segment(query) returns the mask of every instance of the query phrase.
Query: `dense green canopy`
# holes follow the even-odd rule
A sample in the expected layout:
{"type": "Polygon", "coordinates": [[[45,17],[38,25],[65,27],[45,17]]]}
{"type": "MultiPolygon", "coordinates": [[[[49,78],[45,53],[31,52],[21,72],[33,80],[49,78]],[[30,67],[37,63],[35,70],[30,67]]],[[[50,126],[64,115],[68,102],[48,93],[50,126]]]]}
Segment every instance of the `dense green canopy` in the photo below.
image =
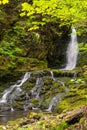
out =
{"type": "MultiPolygon", "coordinates": [[[[58,22],[60,27],[65,25],[70,26],[74,26],[80,30],[79,33],[79,34],[83,32],[87,32],[86,26],[87,22],[86,23],[87,15],[87,1],[85,0],[32,0],[32,2],[30,2],[30,0],[27,2],[24,0],[23,1],[21,4],[21,8],[20,15],[22,17],[26,17],[26,16],[30,19],[28,20],[29,30],[35,30],[39,28],[40,27],[44,26],[46,23],[51,22],[55,23],[58,22]],[[29,24],[30,21],[30,26],[29,24]]],[[[8,3],[9,5],[11,1],[7,0],[0,0],[0,4],[4,4],[3,5],[8,3]]],[[[17,2],[21,1],[19,0],[15,1],[17,2]]]]}
{"type": "MultiPolygon", "coordinates": [[[[47,58],[47,60],[51,60],[51,64],[54,60],[54,56],[57,59],[64,56],[65,52],[61,53],[59,48],[66,48],[65,44],[68,42],[67,40],[70,33],[71,28],[74,27],[78,30],[77,31],[78,35],[83,36],[85,37],[87,33],[87,1],[85,0],[12,0],[0,0],[0,51],[0,57],[4,56],[8,57],[12,60],[15,60],[16,57],[28,56],[31,57],[43,59],[47,58]]],[[[60,64],[58,60],[56,64],[60,64]]],[[[83,38],[82,41],[80,42],[83,42],[83,38]]]]}
{"type": "MultiPolygon", "coordinates": [[[[22,14],[21,12],[20,16],[25,16],[29,17],[31,25],[30,24],[30,28],[29,30],[37,29],[39,27],[37,26],[42,26],[48,22],[58,22],[60,25],[61,26],[65,25],[70,26],[68,25],[72,26],[76,26],[74,27],[81,29],[81,27],[83,32],[83,27],[87,26],[86,25],[87,13],[87,1],[85,0],[43,0],[45,1],[41,0],[33,0],[33,4],[30,4],[26,2],[22,3],[22,14]]],[[[85,28],[84,29],[86,32],[85,28]]]]}
{"type": "Polygon", "coordinates": [[[8,3],[10,1],[8,0],[0,0],[0,4],[4,4],[3,5],[8,3]]]}

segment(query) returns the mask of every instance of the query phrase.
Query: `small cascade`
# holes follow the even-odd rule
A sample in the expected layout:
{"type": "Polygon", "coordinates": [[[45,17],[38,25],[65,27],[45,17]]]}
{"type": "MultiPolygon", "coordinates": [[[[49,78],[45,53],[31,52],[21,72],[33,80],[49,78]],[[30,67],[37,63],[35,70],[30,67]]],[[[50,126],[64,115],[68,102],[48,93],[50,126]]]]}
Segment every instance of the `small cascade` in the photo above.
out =
{"type": "Polygon", "coordinates": [[[66,66],[63,70],[72,70],[76,67],[78,52],[79,52],[77,38],[76,30],[74,27],[72,30],[71,39],[67,49],[66,56],[67,61],[66,66]]]}
{"type": "Polygon", "coordinates": [[[50,71],[52,79],[55,81],[56,81],[55,77],[54,76],[53,71],[50,71]]]}
{"type": "Polygon", "coordinates": [[[59,93],[51,99],[50,103],[49,104],[48,109],[47,109],[44,111],[52,112],[53,107],[54,107],[60,103],[64,95],[65,96],[70,90],[70,89],[66,87],[64,92],[60,93],[59,93]]]}
{"type": "Polygon", "coordinates": [[[12,106],[11,109],[12,113],[14,110],[12,106]]]}
{"type": "MultiPolygon", "coordinates": [[[[59,77],[54,77],[54,75],[53,71],[47,71],[48,73],[45,74],[44,72],[42,74],[39,70],[37,74],[36,71],[34,72],[26,72],[22,79],[17,81],[14,85],[12,85],[7,89],[4,91],[0,100],[0,110],[3,111],[11,110],[12,113],[14,111],[14,107],[16,103],[19,105],[20,105],[19,102],[22,102],[23,105],[20,106],[21,109],[25,111],[30,110],[39,110],[40,108],[49,112],[53,111],[55,106],[58,105],[66,94],[67,93],[70,91],[68,88],[66,88],[64,79],[58,78],[59,77]],[[47,99],[46,100],[46,95],[49,99],[52,98],[50,102],[49,103],[48,107],[44,105],[44,103],[47,99]],[[52,93],[51,91],[54,86],[54,90],[52,93]],[[25,82],[28,80],[29,78],[29,82],[25,82]],[[61,89],[61,91],[59,90],[57,89],[61,89]],[[49,97],[52,96],[53,94],[53,97],[49,97]],[[58,86],[58,87],[56,86],[57,84],[58,86]],[[55,92],[58,91],[58,93],[55,92]],[[30,87],[33,86],[32,88],[30,87]],[[24,92],[23,90],[24,88],[24,92]]],[[[46,69],[45,71],[46,73],[46,69]]]]}
{"type": "Polygon", "coordinates": [[[30,77],[30,72],[26,72],[23,78],[21,79],[23,80],[18,80],[16,84],[12,85],[7,89],[3,92],[3,95],[1,99],[0,100],[0,105],[3,105],[1,106],[8,104],[6,105],[10,104],[11,105],[10,108],[11,106],[11,111],[15,111],[14,110],[12,106],[12,104],[16,96],[17,96],[21,93],[19,92],[22,92],[22,89],[20,88],[30,77]]]}
{"type": "Polygon", "coordinates": [[[59,93],[58,95],[53,97],[49,104],[48,109],[46,109],[46,111],[51,112],[52,112],[52,110],[53,106],[57,105],[61,102],[62,98],[62,96],[65,94],[63,93],[59,93]]]}
{"type": "Polygon", "coordinates": [[[44,83],[42,78],[38,78],[37,77],[36,82],[35,86],[30,90],[32,91],[30,91],[32,96],[38,98],[39,98],[40,90],[41,92],[41,87],[44,83]]]}
{"type": "Polygon", "coordinates": [[[44,83],[42,77],[38,78],[36,80],[35,86],[30,90],[31,96],[30,98],[26,92],[26,98],[25,103],[23,107],[26,112],[29,108],[33,110],[37,110],[39,108],[34,107],[34,104],[32,103],[31,102],[32,99],[36,99],[40,100],[40,99],[39,95],[41,91],[41,87],[42,87],[44,83]]]}
{"type": "Polygon", "coordinates": [[[24,94],[26,95],[25,103],[23,107],[24,111],[27,111],[28,109],[33,107],[33,105],[34,104],[30,103],[30,95],[29,97],[28,93],[24,94]]]}
{"type": "Polygon", "coordinates": [[[52,81],[57,81],[58,82],[63,86],[65,86],[65,83],[63,81],[59,80],[58,79],[54,77],[53,71],[50,71],[52,79],[54,80],[52,81]]]}

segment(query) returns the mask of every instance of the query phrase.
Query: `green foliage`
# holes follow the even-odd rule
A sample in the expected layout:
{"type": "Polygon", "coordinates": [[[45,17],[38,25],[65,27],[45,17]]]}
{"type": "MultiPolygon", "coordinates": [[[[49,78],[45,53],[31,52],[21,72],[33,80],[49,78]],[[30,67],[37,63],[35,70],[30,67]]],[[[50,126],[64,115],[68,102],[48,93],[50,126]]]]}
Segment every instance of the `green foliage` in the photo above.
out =
{"type": "Polygon", "coordinates": [[[3,4],[3,5],[8,3],[10,1],[8,0],[0,0],[0,5],[3,4]]]}
{"type": "Polygon", "coordinates": [[[65,121],[61,121],[63,122],[54,129],[52,130],[63,130],[67,128],[68,126],[66,122],[65,121]]]}
{"type": "Polygon", "coordinates": [[[0,45],[0,55],[8,56],[9,58],[14,59],[16,55],[17,54],[21,54],[22,52],[22,51],[19,47],[15,47],[15,44],[12,42],[8,43],[10,42],[2,41],[0,45]]]}
{"type": "Polygon", "coordinates": [[[12,62],[8,65],[8,70],[13,70],[17,68],[17,67],[16,63],[12,62]]]}
{"type": "Polygon", "coordinates": [[[82,52],[87,51],[87,44],[81,43],[80,42],[79,47],[80,52],[82,52]]]}
{"type": "MultiPolygon", "coordinates": [[[[71,0],[73,1],[67,0],[43,0],[45,1],[41,0],[33,0],[33,4],[32,5],[26,2],[22,3],[22,14],[21,12],[20,16],[25,16],[29,17],[31,24],[30,28],[29,29],[29,30],[33,30],[37,29],[42,26],[49,22],[59,22],[60,26],[60,27],[65,25],[70,26],[74,26],[81,29],[81,27],[84,27],[86,25],[87,13],[86,14],[87,10],[87,1],[85,0],[82,1],[78,0],[71,0]],[[34,19],[31,18],[34,16],[34,19]]],[[[80,30],[79,35],[81,32],[83,30],[80,30]]]]}
{"type": "Polygon", "coordinates": [[[76,79],[71,79],[71,83],[79,84],[84,83],[86,82],[82,79],[80,78],[74,78],[76,79]]]}

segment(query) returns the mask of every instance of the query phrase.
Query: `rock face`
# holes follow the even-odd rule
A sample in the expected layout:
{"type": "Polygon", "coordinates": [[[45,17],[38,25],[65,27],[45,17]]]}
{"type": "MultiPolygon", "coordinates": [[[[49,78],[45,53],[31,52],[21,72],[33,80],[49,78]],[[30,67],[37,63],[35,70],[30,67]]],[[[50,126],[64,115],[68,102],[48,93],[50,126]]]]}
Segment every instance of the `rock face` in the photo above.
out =
{"type": "MultiPolygon", "coordinates": [[[[5,90],[1,96],[0,103],[1,107],[1,111],[12,109],[17,110],[17,109],[24,110],[33,110],[37,109],[38,110],[40,109],[44,111],[54,111],[59,112],[68,107],[67,105],[70,105],[72,102],[74,106],[74,99],[79,101],[82,96],[80,97],[79,98],[80,86],[85,87],[85,81],[79,78],[81,72],[79,71],[71,71],[53,70],[43,70],[41,71],[36,71],[26,72],[22,78],[12,85],[10,86],[6,89],[5,90]],[[76,89],[79,91],[75,92],[74,93],[74,89],[76,89]],[[70,97],[72,97],[71,101],[70,98],[70,97]],[[65,106],[62,105],[66,104],[65,105],[65,106]],[[75,76],[77,75],[78,77],[75,76]]],[[[85,100],[84,98],[83,102],[85,100]]]]}
{"type": "Polygon", "coordinates": [[[29,26],[29,19],[22,17],[20,17],[21,5],[24,0],[20,1],[20,0],[19,1],[13,0],[15,1],[10,1],[9,4],[4,5],[6,6],[2,6],[1,13],[1,17],[0,26],[1,24],[0,39],[1,42],[0,47],[0,68],[4,70],[12,70],[19,69],[23,68],[32,69],[32,67],[37,67],[38,69],[38,62],[43,61],[43,63],[47,63],[47,66],[50,67],[54,67],[59,68],[65,61],[65,54],[67,46],[68,41],[69,39],[68,35],[70,32],[70,28],[66,26],[59,28],[59,23],[53,24],[55,23],[48,23],[44,26],[39,29],[40,30],[30,31],[28,30],[29,26]],[[36,61],[36,65],[35,63],[36,61]]]}
{"type": "MultiPolygon", "coordinates": [[[[82,107],[82,106],[86,106],[87,102],[86,103],[87,91],[86,82],[87,78],[86,74],[87,70],[85,65],[80,71],[80,69],[71,71],[55,70],[46,70],[32,71],[28,73],[30,73],[30,77],[23,83],[24,80],[23,75],[20,79],[20,82],[16,82],[18,83],[16,84],[20,86],[22,91],[21,90],[19,94],[15,96],[14,96],[12,104],[10,106],[10,102],[9,97],[12,96],[13,92],[15,92],[16,88],[11,91],[10,96],[8,94],[7,99],[7,101],[8,105],[4,104],[3,104],[2,108],[0,105],[1,112],[2,114],[2,110],[21,110],[25,111],[29,110],[35,111],[37,112],[29,114],[26,118],[20,118],[18,122],[16,121],[12,122],[11,120],[9,123],[10,124],[6,126],[6,129],[13,128],[11,129],[17,128],[15,129],[28,127],[32,129],[37,129],[38,122],[40,123],[43,130],[47,128],[50,130],[54,128],[59,130],[62,126],[64,130],[65,128],[75,130],[75,128],[79,128],[80,130],[81,125],[85,130],[86,126],[86,107],[82,107]]],[[[4,126],[0,126],[1,128],[4,126]]]]}
{"type": "MultiPolygon", "coordinates": [[[[57,71],[57,70],[53,72],[49,70],[42,70],[44,71],[40,71],[26,72],[22,78],[23,79],[18,80],[14,85],[12,85],[4,91],[2,96],[0,100],[1,110],[1,111],[4,110],[4,106],[5,108],[5,110],[13,108],[16,109],[28,110],[31,109],[39,109],[51,111],[53,110],[53,107],[61,101],[63,96],[66,95],[68,89],[67,88],[65,85],[65,83],[64,79],[58,78],[59,73],[61,73],[62,74],[62,71],[57,71]],[[53,76],[56,75],[55,77],[53,76]]],[[[66,76],[70,76],[69,75],[65,73],[66,76]]],[[[73,72],[69,74],[73,75],[73,72]]],[[[64,75],[64,72],[63,74],[64,75]]]]}

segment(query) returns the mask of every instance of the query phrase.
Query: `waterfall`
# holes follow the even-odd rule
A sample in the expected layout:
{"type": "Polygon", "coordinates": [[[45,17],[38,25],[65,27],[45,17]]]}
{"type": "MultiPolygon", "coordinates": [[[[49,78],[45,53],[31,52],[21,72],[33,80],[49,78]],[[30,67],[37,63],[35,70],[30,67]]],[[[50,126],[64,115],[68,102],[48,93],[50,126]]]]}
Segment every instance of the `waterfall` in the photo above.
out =
{"type": "Polygon", "coordinates": [[[76,67],[78,52],[79,52],[77,38],[76,29],[74,28],[73,27],[72,31],[70,43],[69,43],[66,54],[67,62],[66,67],[62,70],[71,70],[75,68],[76,67]]]}
{"type": "Polygon", "coordinates": [[[38,71],[38,73],[34,72],[26,72],[21,80],[19,80],[14,84],[12,85],[2,93],[2,97],[0,99],[0,112],[9,110],[14,111],[15,106],[13,105],[17,102],[18,104],[20,100],[21,101],[24,103],[21,106],[21,110],[22,108],[25,112],[26,111],[30,109],[35,110],[39,110],[41,107],[44,110],[51,112],[55,107],[57,105],[60,103],[64,95],[66,95],[66,93],[70,91],[69,90],[65,85],[65,81],[64,80],[57,77],[54,76],[56,76],[52,70],[48,71],[47,75],[45,74],[46,70],[45,70],[42,76],[42,71],[38,71]],[[45,107],[43,103],[44,102],[47,100],[45,96],[49,96],[48,95],[50,96],[52,95],[51,99],[48,105],[48,106],[45,107]],[[62,91],[61,93],[59,90],[58,95],[55,90],[60,89],[60,88],[59,87],[62,87],[61,89],[62,91]],[[54,86],[54,92],[51,92],[51,90],[54,86]],[[60,86],[58,87],[56,86],[57,81],[58,83],[57,85],[60,86]],[[32,88],[28,85],[33,85],[32,88]],[[46,93],[46,91],[48,91],[47,95],[46,93]],[[26,81],[29,79],[29,82],[26,81]],[[26,88],[27,85],[27,90],[26,88]],[[64,90],[62,90],[63,89],[64,87],[64,90]],[[24,91],[22,90],[25,89],[24,91]]]}
{"type": "MultiPolygon", "coordinates": [[[[9,99],[11,106],[14,99],[16,95],[17,96],[22,90],[20,87],[25,83],[30,76],[30,73],[28,72],[26,72],[24,76],[21,80],[18,80],[16,84],[12,85],[7,89],[3,92],[3,95],[0,100],[0,104],[3,104],[1,105],[8,103],[8,97],[9,99]],[[11,95],[11,96],[10,97],[10,95],[11,95]]],[[[13,110],[13,108],[11,107],[12,112],[13,110]]]]}

